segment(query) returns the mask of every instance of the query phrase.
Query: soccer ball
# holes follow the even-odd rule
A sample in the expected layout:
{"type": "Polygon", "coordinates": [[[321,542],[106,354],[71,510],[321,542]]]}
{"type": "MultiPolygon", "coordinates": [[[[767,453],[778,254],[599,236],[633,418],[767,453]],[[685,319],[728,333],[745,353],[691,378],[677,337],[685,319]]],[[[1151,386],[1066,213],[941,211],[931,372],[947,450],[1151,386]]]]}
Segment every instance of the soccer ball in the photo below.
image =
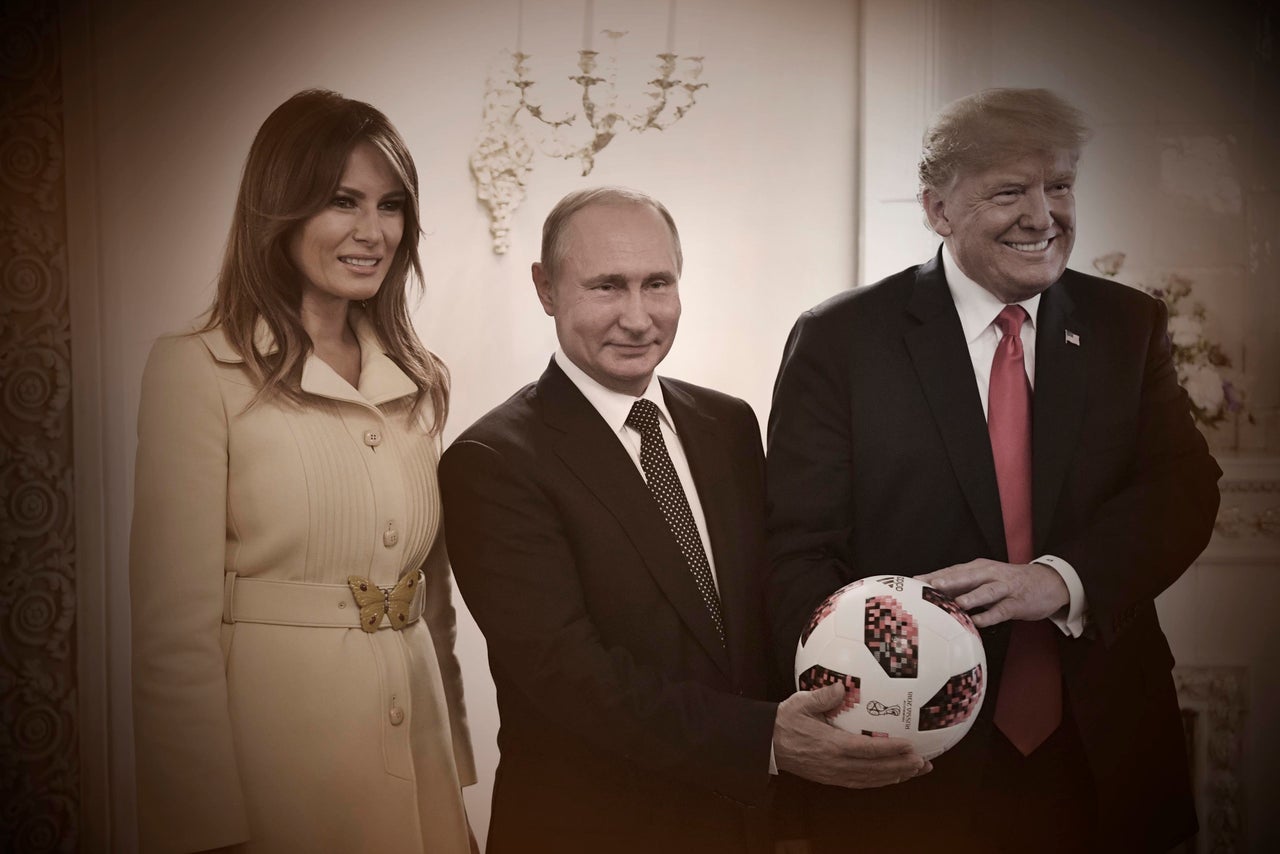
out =
{"type": "Polygon", "coordinates": [[[909,739],[924,758],[933,758],[955,745],[968,732],[982,705],[986,684],[986,659],[979,633],[971,618],[950,597],[909,576],[885,576],[858,580],[833,593],[814,611],[798,642],[795,666],[797,688],[811,691],[836,682],[846,686],[845,703],[827,713],[828,720],[844,730],[875,737],[895,736],[909,739]]]}

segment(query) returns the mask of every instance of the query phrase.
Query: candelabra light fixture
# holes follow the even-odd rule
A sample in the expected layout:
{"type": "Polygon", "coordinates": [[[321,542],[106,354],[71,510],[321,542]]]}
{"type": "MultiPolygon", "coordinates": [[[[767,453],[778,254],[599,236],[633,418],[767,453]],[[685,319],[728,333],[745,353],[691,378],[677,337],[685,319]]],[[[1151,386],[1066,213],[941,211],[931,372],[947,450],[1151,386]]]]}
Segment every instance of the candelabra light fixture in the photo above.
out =
{"type": "Polygon", "coordinates": [[[682,57],[674,52],[675,0],[670,0],[666,50],[656,55],[656,76],[645,85],[639,96],[648,102],[637,108],[624,103],[618,92],[618,43],[628,32],[601,28],[607,47],[603,55],[594,49],[593,0],[585,0],[582,49],[578,51],[577,72],[566,78],[580,89],[580,108],[551,117],[534,90],[538,84],[533,75],[532,55],[522,51],[523,5],[519,7],[516,50],[502,51],[486,84],[482,127],[469,161],[478,198],[488,208],[494,253],[503,254],[508,250],[511,216],[523,200],[535,154],[579,162],[583,177],[591,173],[598,154],[621,132],[666,131],[696,106],[697,93],[708,85],[700,80],[703,70],[703,56],[682,57]]]}

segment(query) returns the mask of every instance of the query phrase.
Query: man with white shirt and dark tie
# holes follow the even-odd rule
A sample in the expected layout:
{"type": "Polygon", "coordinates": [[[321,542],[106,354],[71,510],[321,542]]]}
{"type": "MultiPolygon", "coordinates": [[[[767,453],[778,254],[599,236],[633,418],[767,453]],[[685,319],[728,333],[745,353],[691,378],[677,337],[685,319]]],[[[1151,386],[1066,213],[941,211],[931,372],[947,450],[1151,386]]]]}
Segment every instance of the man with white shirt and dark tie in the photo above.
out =
{"type": "Polygon", "coordinates": [[[1074,176],[1088,131],[1078,110],[1047,90],[995,89],[962,99],[943,110],[926,132],[920,166],[921,201],[929,225],[944,243],[932,261],[840,295],[801,315],[786,346],[770,416],[768,466],[770,576],[765,586],[777,668],[788,670],[803,623],[821,599],[853,579],[887,572],[916,575],[959,600],[981,629],[989,660],[987,701],[968,735],[925,778],[862,793],[811,785],[803,794],[817,851],[843,850],[851,839],[913,851],[1163,851],[1195,832],[1196,822],[1170,670],[1173,660],[1157,619],[1153,599],[1184,571],[1208,542],[1218,503],[1218,468],[1198,432],[1172,363],[1164,304],[1131,288],[1066,269],[1075,236],[1074,176]]]}
{"type": "Polygon", "coordinates": [[[487,640],[501,723],[488,852],[772,852],[769,802],[777,769],[837,787],[874,787],[924,774],[931,768],[904,740],[864,740],[829,726],[821,714],[844,701],[840,686],[770,701],[761,585],[764,572],[764,464],[757,421],[745,401],[653,373],[673,344],[680,315],[681,250],[677,229],[666,207],[645,195],[618,188],[599,188],[566,195],[545,220],[541,258],[531,269],[542,310],[554,319],[559,347],[542,376],[464,431],[442,456],[440,475],[448,547],[458,587],[487,640]]]}

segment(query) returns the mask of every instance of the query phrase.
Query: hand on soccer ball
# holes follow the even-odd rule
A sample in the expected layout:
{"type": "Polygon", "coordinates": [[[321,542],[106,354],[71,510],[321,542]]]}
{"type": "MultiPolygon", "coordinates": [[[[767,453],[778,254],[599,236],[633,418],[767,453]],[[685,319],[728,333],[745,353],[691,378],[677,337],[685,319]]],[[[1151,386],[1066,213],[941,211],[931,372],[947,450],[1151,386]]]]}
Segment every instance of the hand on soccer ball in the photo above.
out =
{"type": "Polygon", "coordinates": [[[1057,571],[1042,564],[1015,565],[986,559],[980,559],[966,563],[955,565],[916,577],[921,581],[952,597],[962,608],[971,613],[974,622],[980,629],[1009,620],[1035,621],[1049,617],[1069,604],[1069,590],[1057,571]]]}
{"type": "Polygon", "coordinates": [[[877,738],[850,733],[830,725],[823,713],[838,708],[844,700],[845,690],[842,685],[829,685],[817,690],[797,692],[779,705],[773,735],[774,756],[778,769],[818,783],[854,788],[872,788],[898,783],[929,772],[933,766],[916,752],[909,741],[899,738],[877,738]]]}

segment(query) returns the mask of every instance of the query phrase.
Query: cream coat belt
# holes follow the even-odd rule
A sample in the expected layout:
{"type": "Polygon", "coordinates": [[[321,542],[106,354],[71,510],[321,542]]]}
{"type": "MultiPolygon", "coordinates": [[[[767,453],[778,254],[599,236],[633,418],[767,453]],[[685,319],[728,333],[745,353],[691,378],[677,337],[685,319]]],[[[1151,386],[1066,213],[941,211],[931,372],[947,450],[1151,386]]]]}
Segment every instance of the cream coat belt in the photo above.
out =
{"type": "MultiPolygon", "coordinates": [[[[351,584],[323,584],[238,576],[234,571],[224,574],[223,623],[258,623],[312,627],[361,628],[367,631],[392,627],[390,621],[379,618],[373,629],[361,624],[361,607],[354,598],[351,584]]],[[[410,625],[421,617],[425,604],[425,586],[422,572],[412,578],[412,596],[403,622],[410,625]]],[[[378,592],[377,601],[384,600],[380,588],[378,592]]],[[[406,586],[403,579],[396,589],[406,586]]]]}

